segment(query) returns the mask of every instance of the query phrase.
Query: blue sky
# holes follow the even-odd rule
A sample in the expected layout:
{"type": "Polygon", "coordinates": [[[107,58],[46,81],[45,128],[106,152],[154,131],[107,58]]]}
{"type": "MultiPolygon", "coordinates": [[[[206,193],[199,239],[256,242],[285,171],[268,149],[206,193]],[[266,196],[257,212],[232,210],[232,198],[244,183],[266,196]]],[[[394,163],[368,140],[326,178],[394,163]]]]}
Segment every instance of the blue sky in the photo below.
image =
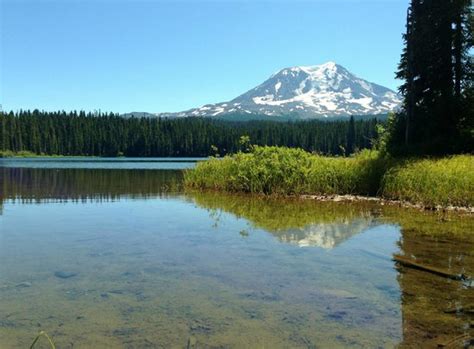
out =
{"type": "Polygon", "coordinates": [[[289,66],[318,64],[331,60],[341,64],[360,77],[395,89],[399,83],[393,76],[400,56],[408,0],[263,0],[259,1],[243,0],[200,1],[196,0],[155,1],[95,0],[1,0],[0,102],[5,110],[29,109],[64,110],[143,111],[155,112],[180,111],[205,104],[229,100],[258,85],[276,71],[289,66]]]}

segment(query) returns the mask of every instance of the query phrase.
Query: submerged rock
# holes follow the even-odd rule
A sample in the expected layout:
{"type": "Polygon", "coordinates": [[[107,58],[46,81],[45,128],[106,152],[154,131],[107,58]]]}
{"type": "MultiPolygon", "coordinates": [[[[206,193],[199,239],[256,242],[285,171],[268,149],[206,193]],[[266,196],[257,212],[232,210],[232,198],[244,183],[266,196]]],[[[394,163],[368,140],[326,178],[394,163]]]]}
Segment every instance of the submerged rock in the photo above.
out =
{"type": "Polygon", "coordinates": [[[138,329],[134,328],[121,328],[113,331],[113,335],[116,336],[120,336],[129,337],[138,333],[138,329]]]}
{"type": "Polygon", "coordinates": [[[213,328],[212,325],[206,322],[202,322],[198,320],[195,320],[193,324],[190,325],[190,330],[194,333],[208,334],[212,332],[213,328]]]}
{"type": "Polygon", "coordinates": [[[27,288],[32,286],[33,285],[29,282],[25,282],[27,281],[23,282],[22,282],[16,285],[15,287],[18,288],[27,288]]]}
{"type": "Polygon", "coordinates": [[[466,288],[474,288],[474,278],[470,279],[467,279],[463,281],[463,287],[466,288]]]}
{"type": "Polygon", "coordinates": [[[78,275],[79,274],[75,272],[63,271],[57,271],[54,273],[54,277],[55,276],[62,279],[66,279],[71,278],[78,275]]]}
{"type": "Polygon", "coordinates": [[[331,312],[326,315],[326,318],[338,321],[345,319],[348,314],[346,311],[345,311],[339,310],[341,311],[335,311],[331,312]]]}

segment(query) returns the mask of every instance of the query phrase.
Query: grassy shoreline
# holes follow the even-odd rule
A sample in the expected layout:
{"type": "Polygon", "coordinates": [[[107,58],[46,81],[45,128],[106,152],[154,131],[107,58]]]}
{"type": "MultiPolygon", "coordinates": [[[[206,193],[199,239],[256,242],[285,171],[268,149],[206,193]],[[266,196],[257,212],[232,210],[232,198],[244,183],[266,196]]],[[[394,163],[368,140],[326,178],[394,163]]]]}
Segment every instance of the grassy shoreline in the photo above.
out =
{"type": "Polygon", "coordinates": [[[8,150],[9,151],[0,151],[0,158],[35,158],[39,157],[50,158],[74,157],[80,157],[78,156],[54,155],[40,154],[39,154],[28,151],[13,152],[8,150]]]}
{"type": "Polygon", "coordinates": [[[40,155],[27,151],[14,152],[12,151],[6,150],[8,151],[0,151],[0,158],[12,158],[19,157],[17,158],[30,157],[36,157],[40,156],[40,155]]]}
{"type": "Polygon", "coordinates": [[[282,147],[260,147],[256,146],[248,153],[239,153],[219,159],[213,159],[197,164],[196,168],[186,171],[185,176],[185,184],[188,188],[207,189],[230,192],[242,192],[269,195],[300,196],[308,195],[328,197],[342,195],[357,195],[401,202],[406,202],[427,208],[446,207],[474,207],[474,155],[461,155],[437,159],[427,159],[413,158],[397,159],[382,155],[375,151],[364,151],[352,157],[344,158],[325,157],[311,154],[302,150],[282,147]]]}

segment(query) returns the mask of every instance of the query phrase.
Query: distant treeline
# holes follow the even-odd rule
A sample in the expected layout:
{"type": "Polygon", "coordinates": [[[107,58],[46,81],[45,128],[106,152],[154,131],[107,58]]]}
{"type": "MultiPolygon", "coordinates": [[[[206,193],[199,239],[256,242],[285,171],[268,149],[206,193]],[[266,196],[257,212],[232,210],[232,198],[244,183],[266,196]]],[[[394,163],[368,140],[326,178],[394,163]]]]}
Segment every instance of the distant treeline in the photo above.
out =
{"type": "Polygon", "coordinates": [[[324,122],[320,121],[281,122],[265,121],[230,122],[200,118],[167,119],[163,118],[125,118],[113,113],[103,114],[96,114],[81,112],[46,112],[36,110],[5,113],[0,113],[0,152],[10,151],[15,153],[25,151],[46,155],[95,156],[138,156],[142,157],[193,156],[223,155],[241,150],[241,136],[249,136],[251,144],[266,145],[276,145],[302,148],[308,151],[336,155],[348,154],[357,149],[370,148],[373,140],[376,136],[377,119],[324,122]]]}

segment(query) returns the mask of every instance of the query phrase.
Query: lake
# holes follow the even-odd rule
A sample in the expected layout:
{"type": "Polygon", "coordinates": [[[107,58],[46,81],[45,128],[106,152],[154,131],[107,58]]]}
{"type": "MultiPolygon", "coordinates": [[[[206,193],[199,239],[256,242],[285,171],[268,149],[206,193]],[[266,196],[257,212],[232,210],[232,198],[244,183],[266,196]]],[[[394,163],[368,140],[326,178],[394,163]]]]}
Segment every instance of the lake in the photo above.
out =
{"type": "Polygon", "coordinates": [[[129,159],[47,158],[43,159],[0,159],[0,348],[28,348],[39,331],[46,330],[59,348],[369,348],[460,346],[474,336],[474,290],[471,282],[454,280],[424,271],[398,265],[392,259],[394,255],[401,255],[420,264],[455,274],[474,275],[474,219],[468,216],[423,212],[372,204],[320,203],[313,200],[279,199],[183,190],[183,169],[192,167],[198,159],[129,159]]]}

